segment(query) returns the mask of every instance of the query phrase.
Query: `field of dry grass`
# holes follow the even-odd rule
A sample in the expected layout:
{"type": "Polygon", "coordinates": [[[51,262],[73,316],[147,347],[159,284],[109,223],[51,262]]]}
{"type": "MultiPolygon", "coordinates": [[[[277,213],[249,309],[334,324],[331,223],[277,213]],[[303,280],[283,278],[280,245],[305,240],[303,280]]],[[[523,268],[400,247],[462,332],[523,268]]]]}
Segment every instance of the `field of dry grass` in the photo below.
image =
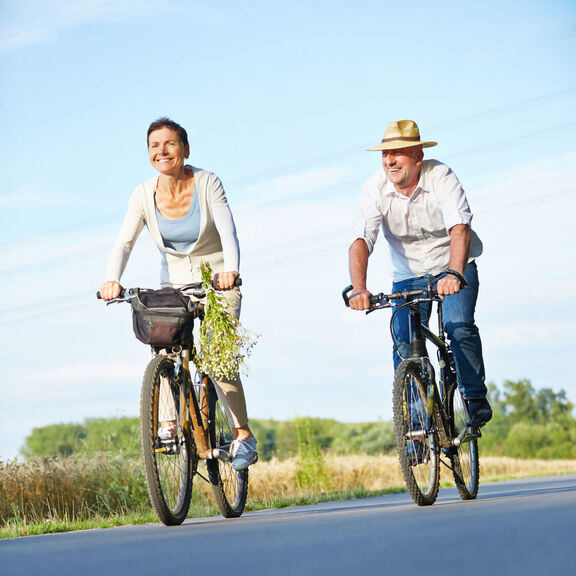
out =
{"type": "MultiPolygon", "coordinates": [[[[29,460],[25,463],[12,462],[0,463],[0,537],[82,528],[124,523],[147,522],[155,520],[148,503],[144,474],[140,462],[102,455],[95,458],[80,457],[29,460]]],[[[390,455],[371,456],[363,455],[338,456],[328,453],[311,462],[296,458],[259,462],[250,469],[249,509],[270,508],[314,502],[324,499],[337,499],[404,490],[404,485],[397,457],[390,455]],[[303,467],[308,466],[307,475],[303,475],[303,467]]],[[[576,473],[576,460],[523,460],[501,457],[483,457],[481,461],[481,482],[514,478],[576,473]]],[[[194,508],[190,515],[201,516],[216,513],[208,486],[197,477],[194,484],[194,508]]],[[[454,484],[449,470],[442,468],[443,487],[454,484]]]]}
{"type": "MultiPolygon", "coordinates": [[[[363,488],[367,491],[378,491],[405,487],[398,458],[392,455],[369,456],[365,455],[335,456],[329,454],[324,457],[325,483],[320,489],[331,492],[341,492],[363,488]]],[[[297,497],[302,493],[297,481],[297,472],[299,463],[297,459],[273,460],[255,465],[250,469],[250,497],[258,499],[268,499],[272,495],[287,497],[297,497]]],[[[481,482],[513,478],[576,473],[576,460],[521,460],[503,457],[482,457],[480,463],[481,482]]],[[[441,478],[445,485],[453,483],[450,471],[442,467],[441,478]]]]}

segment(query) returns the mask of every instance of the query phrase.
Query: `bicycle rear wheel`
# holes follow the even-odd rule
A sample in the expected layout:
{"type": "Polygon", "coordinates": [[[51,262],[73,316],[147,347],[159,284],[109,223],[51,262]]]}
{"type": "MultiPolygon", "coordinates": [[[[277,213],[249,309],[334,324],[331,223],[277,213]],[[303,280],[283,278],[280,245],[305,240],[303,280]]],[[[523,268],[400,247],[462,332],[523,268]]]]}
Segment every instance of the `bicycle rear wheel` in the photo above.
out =
{"type": "Polygon", "coordinates": [[[188,427],[184,426],[186,406],[175,369],[175,363],[166,357],[156,356],[148,365],[143,379],[140,405],[141,422],[142,449],[150,501],[160,520],[167,525],[176,525],[182,523],[187,515],[191,498],[193,476],[196,470],[196,449],[188,427]],[[169,422],[175,426],[173,438],[160,440],[158,436],[159,427],[164,422],[169,422]]]}
{"type": "MultiPolygon", "coordinates": [[[[221,514],[227,518],[239,517],[243,512],[246,504],[248,489],[248,469],[237,471],[232,467],[232,463],[217,459],[207,459],[206,463],[212,491],[221,514]]],[[[233,430],[223,405],[218,398],[215,386],[204,376],[204,385],[203,395],[208,403],[209,423],[209,433],[212,448],[220,449],[230,452],[230,445],[234,438],[233,430]]]]}
{"type": "MultiPolygon", "coordinates": [[[[478,442],[477,438],[473,438],[462,443],[451,450],[450,457],[455,484],[460,496],[464,500],[475,499],[478,493],[479,485],[479,461],[478,442]]],[[[456,437],[467,428],[467,412],[465,402],[457,387],[455,385],[451,395],[451,406],[453,421],[453,437],[456,437]]]]}
{"type": "Polygon", "coordinates": [[[439,464],[438,437],[434,429],[428,431],[427,381],[422,377],[422,363],[411,360],[404,360],[398,367],[395,373],[393,396],[393,415],[398,455],[406,485],[411,496],[415,503],[421,506],[433,504],[438,494],[440,473],[439,464]]]}

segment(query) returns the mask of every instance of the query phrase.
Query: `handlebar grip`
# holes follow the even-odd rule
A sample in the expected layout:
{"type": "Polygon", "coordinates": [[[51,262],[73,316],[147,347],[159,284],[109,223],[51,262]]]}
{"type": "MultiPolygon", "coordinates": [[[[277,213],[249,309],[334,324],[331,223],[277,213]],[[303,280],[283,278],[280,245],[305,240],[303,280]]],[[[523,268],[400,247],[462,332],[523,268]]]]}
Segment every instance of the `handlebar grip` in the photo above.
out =
{"type": "Polygon", "coordinates": [[[373,306],[382,303],[383,300],[387,302],[387,300],[386,296],[382,293],[379,294],[370,296],[370,304],[373,306]]]}
{"type": "MultiPolygon", "coordinates": [[[[387,297],[382,293],[378,293],[380,294],[370,296],[370,305],[373,306],[384,303],[388,301],[387,297]]],[[[343,290],[342,295],[346,306],[349,307],[349,299],[348,294],[353,290],[353,286],[349,285],[343,290]]]]}
{"type": "MultiPolygon", "coordinates": [[[[118,298],[124,298],[126,293],[126,292],[125,288],[121,287],[120,294],[119,292],[118,298]]],[[[102,296],[100,291],[97,291],[96,297],[98,298],[96,299],[102,300],[102,296]]]]}
{"type": "Polygon", "coordinates": [[[348,293],[352,291],[353,287],[352,285],[348,285],[342,292],[342,296],[346,307],[349,307],[349,302],[348,293]]]}

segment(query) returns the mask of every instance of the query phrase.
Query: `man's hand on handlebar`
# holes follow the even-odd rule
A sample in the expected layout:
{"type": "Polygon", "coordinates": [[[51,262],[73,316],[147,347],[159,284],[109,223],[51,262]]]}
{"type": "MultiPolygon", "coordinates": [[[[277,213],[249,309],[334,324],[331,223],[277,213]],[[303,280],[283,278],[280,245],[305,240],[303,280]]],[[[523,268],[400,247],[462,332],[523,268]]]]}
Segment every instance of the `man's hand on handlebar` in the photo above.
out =
{"type": "Polygon", "coordinates": [[[369,291],[365,290],[354,290],[348,295],[349,300],[349,304],[350,308],[356,310],[360,311],[370,309],[372,305],[369,298],[373,295],[369,291]]]}
{"type": "Polygon", "coordinates": [[[447,273],[446,275],[439,279],[436,288],[439,297],[443,298],[450,295],[456,294],[460,291],[463,286],[460,278],[452,273],[447,273]]]}
{"type": "Polygon", "coordinates": [[[101,288],[99,292],[102,300],[107,301],[113,300],[119,296],[122,289],[122,286],[118,283],[114,281],[105,281],[101,288]]]}

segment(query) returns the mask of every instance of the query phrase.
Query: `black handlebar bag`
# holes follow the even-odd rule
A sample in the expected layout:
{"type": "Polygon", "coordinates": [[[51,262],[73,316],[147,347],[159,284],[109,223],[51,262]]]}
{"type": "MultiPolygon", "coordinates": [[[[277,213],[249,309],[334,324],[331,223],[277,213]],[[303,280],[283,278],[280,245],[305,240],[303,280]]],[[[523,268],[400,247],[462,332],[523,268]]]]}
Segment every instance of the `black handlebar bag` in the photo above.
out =
{"type": "Polygon", "coordinates": [[[157,290],[137,290],[134,296],[131,300],[134,332],[139,341],[152,346],[168,347],[180,345],[184,347],[191,347],[194,315],[194,307],[190,298],[178,290],[170,288],[165,288],[157,290]]]}

